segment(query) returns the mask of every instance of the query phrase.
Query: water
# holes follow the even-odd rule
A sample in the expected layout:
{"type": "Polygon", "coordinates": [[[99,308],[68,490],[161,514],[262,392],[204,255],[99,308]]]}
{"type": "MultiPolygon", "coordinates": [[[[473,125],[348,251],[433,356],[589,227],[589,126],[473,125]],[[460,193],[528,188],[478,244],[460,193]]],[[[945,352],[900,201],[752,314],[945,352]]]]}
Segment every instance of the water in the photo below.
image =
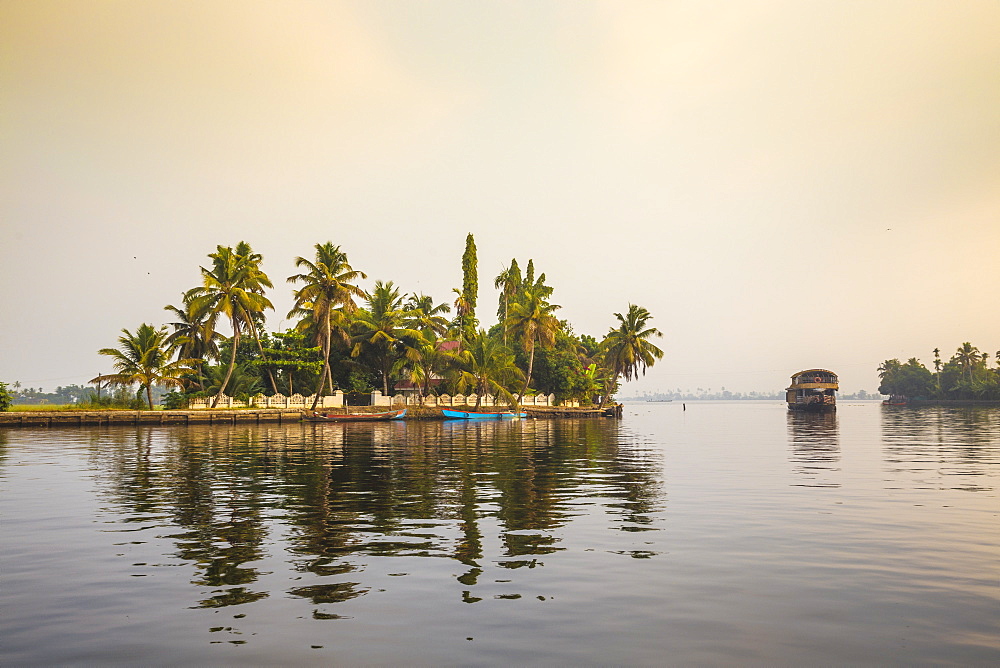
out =
{"type": "Polygon", "coordinates": [[[872,403],[844,402],[836,415],[792,415],[775,402],[630,404],[622,421],[604,419],[489,423],[423,422],[367,424],[0,430],[0,665],[303,665],[571,665],[997,665],[1000,661],[1000,502],[1000,409],[884,409],[872,403]]]}

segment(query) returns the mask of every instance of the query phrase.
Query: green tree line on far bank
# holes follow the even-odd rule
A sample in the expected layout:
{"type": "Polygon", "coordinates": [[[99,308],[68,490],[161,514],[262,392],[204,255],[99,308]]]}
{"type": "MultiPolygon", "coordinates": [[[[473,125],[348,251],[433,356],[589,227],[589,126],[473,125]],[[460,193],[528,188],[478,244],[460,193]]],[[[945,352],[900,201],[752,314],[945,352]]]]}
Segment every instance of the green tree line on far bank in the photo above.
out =
{"type": "Polygon", "coordinates": [[[211,397],[213,407],[223,395],[245,400],[258,394],[326,395],[337,389],[350,393],[410,391],[416,395],[485,393],[514,404],[531,394],[553,394],[559,402],[575,399],[585,405],[609,403],[623,380],[635,379],[664,355],[651,341],[663,334],[649,323],[653,316],[643,307],[630,303],[602,339],[576,332],[570,323],[557,317],[552,288],[530,259],[522,270],[515,258],[493,280],[500,293],[495,326],[483,328],[478,317],[478,270],[474,237],[469,233],[462,259],[462,287],[454,290],[454,302],[438,302],[429,295],[407,292],[391,281],[376,281],[370,292],[356,285],[368,275],[352,266],[344,250],[331,242],[316,244],[311,255],[293,259],[296,272],[284,279],[291,289],[295,305],[285,317],[292,324],[282,331],[268,331],[266,315],[275,308],[269,298],[275,286],[261,268],[263,258],[246,242],[216,248],[200,271],[200,280],[167,307],[169,322],[122,329],[116,347],[100,349],[115,371],[97,376],[90,382],[128,391],[129,401],[143,400],[152,409],[154,387],[174,388],[163,399],[168,407],[183,407],[194,397],[211,397]]]}
{"type": "Polygon", "coordinates": [[[877,368],[881,382],[878,392],[896,397],[913,399],[968,400],[1000,400],[1000,350],[991,357],[996,365],[990,366],[991,355],[974,346],[969,342],[963,342],[947,361],[943,360],[940,349],[934,348],[933,372],[914,356],[902,363],[899,359],[887,359],[877,368]]]}

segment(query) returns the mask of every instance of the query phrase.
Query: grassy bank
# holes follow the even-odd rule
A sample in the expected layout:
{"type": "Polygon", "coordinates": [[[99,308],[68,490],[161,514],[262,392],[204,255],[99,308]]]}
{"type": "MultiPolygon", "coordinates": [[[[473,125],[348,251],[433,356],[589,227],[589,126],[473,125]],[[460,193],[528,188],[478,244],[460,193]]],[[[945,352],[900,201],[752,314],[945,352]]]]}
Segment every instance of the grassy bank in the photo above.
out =
{"type": "MultiPolygon", "coordinates": [[[[99,411],[109,411],[134,410],[132,409],[124,409],[120,407],[94,407],[77,404],[13,404],[10,409],[11,412],[48,412],[71,411],[84,411],[88,412],[99,411]]],[[[153,410],[163,410],[162,406],[156,406],[153,410]]]]}

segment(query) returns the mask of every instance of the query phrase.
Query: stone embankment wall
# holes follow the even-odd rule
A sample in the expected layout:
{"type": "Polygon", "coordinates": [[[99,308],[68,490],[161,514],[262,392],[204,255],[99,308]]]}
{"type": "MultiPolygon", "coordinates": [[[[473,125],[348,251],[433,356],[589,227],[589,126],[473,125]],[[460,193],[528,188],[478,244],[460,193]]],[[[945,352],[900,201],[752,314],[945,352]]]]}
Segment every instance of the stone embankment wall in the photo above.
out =
{"type": "MultiPolygon", "coordinates": [[[[412,394],[385,396],[379,390],[371,394],[371,406],[398,407],[435,407],[475,406],[477,402],[477,395],[447,395],[419,397],[412,394]]],[[[249,407],[264,409],[308,409],[312,407],[315,395],[306,396],[299,394],[288,396],[277,394],[270,397],[260,394],[245,402],[223,395],[215,409],[225,409],[249,407]]],[[[524,396],[521,407],[546,407],[555,405],[555,395],[524,396]]],[[[316,408],[340,408],[345,406],[344,393],[337,390],[333,395],[322,396],[316,408]]],[[[193,410],[211,408],[214,397],[193,400],[189,408],[193,410]]],[[[484,395],[479,403],[481,407],[506,406],[505,402],[495,402],[492,396],[484,395]]],[[[578,407],[578,402],[572,401],[561,404],[566,407],[578,407]]]]}
{"type": "Polygon", "coordinates": [[[133,410],[0,412],[0,426],[35,426],[50,427],[96,425],[171,425],[282,422],[300,422],[303,414],[300,410],[287,411],[279,410],[245,410],[184,411],[176,410],[137,411],[133,410]]]}

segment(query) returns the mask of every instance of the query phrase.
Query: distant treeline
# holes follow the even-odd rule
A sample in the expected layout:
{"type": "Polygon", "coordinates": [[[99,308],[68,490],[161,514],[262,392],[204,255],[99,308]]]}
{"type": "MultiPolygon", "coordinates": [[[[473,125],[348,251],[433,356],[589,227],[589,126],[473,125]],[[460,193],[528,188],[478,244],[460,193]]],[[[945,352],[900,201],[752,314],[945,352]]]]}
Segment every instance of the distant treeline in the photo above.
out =
{"type": "MultiPolygon", "coordinates": [[[[785,392],[758,392],[754,391],[749,393],[731,392],[724,389],[718,392],[700,389],[696,392],[679,390],[662,393],[644,393],[627,399],[634,401],[681,401],[716,400],[785,400],[785,392]]],[[[839,394],[840,399],[855,400],[873,400],[882,399],[881,395],[869,393],[863,389],[858,392],[851,394],[839,394]]]]}
{"type": "MultiPolygon", "coordinates": [[[[110,388],[104,385],[99,393],[96,388],[78,385],[58,386],[52,391],[46,393],[43,388],[23,387],[20,382],[6,383],[6,391],[12,405],[71,405],[83,408],[118,406],[124,408],[141,407],[142,403],[141,398],[137,400],[136,392],[123,388],[110,388]]],[[[159,401],[165,392],[164,388],[154,387],[153,392],[154,401],[159,401]]]]}
{"type": "Polygon", "coordinates": [[[927,368],[918,358],[912,357],[904,363],[897,359],[886,360],[877,368],[882,381],[878,390],[884,394],[915,399],[980,400],[1000,400],[1000,350],[995,353],[996,366],[990,367],[990,353],[981,351],[969,342],[963,342],[946,362],[942,360],[939,347],[934,349],[933,371],[927,368]]]}

